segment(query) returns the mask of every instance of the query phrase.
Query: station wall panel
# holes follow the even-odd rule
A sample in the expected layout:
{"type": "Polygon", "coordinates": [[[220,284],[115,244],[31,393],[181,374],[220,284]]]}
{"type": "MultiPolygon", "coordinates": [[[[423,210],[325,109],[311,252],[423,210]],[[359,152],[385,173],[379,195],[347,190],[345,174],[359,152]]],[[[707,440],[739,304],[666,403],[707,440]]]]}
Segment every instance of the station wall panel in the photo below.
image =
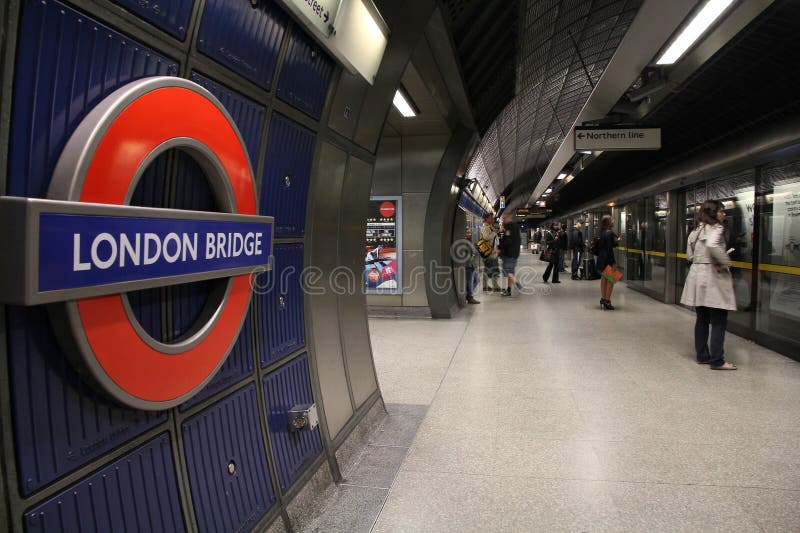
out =
{"type": "Polygon", "coordinates": [[[66,142],[83,117],[105,97],[118,87],[142,77],[158,75],[177,75],[178,64],[55,0],[24,0],[19,30],[18,55],[15,71],[11,128],[12,133],[9,151],[8,194],[18,196],[45,197],[52,172],[66,142]]]}
{"type": "MultiPolygon", "coordinates": [[[[174,193],[168,205],[172,208],[179,209],[203,211],[217,211],[217,205],[207,178],[198,163],[188,154],[179,150],[175,150],[176,169],[174,180],[174,193]]],[[[167,322],[168,334],[167,342],[171,342],[185,334],[195,323],[197,319],[201,314],[208,300],[212,285],[220,282],[210,281],[203,281],[172,286],[168,290],[171,305],[168,311],[170,320],[167,322]]]]}
{"type": "Polygon", "coordinates": [[[198,163],[188,154],[180,150],[176,150],[176,167],[174,189],[174,194],[167,206],[175,209],[209,211],[217,211],[217,204],[207,177],[198,163]]]}
{"type": "Polygon", "coordinates": [[[137,320],[144,330],[154,339],[160,342],[166,342],[163,325],[164,315],[162,304],[166,288],[160,287],[159,288],[145,289],[134,291],[127,293],[128,300],[132,310],[137,320]]]}
{"type": "Polygon", "coordinates": [[[298,404],[310,404],[314,402],[311,389],[307,354],[303,354],[263,378],[263,385],[265,393],[266,409],[272,446],[282,491],[289,488],[322,450],[319,427],[311,431],[305,430],[289,433],[287,413],[289,409],[298,404]]]}
{"type": "MultiPolygon", "coordinates": [[[[131,199],[131,205],[147,207],[167,207],[168,196],[167,191],[168,184],[167,179],[170,163],[170,153],[164,153],[157,157],[144,172],[137,184],[131,199]]],[[[165,342],[164,330],[162,326],[163,316],[162,302],[166,288],[155,288],[128,292],[128,298],[131,308],[139,323],[151,337],[161,342],[165,342]]]]}
{"type": "Polygon", "coordinates": [[[27,495],[56,479],[99,457],[167,419],[166,412],[153,413],[126,409],[101,397],[82,381],[60,350],[51,329],[48,316],[43,305],[29,308],[7,307],[8,320],[7,327],[13,422],[14,422],[20,493],[27,495]]]}
{"type": "Polygon", "coordinates": [[[270,0],[257,0],[254,7],[250,0],[206,0],[198,37],[198,50],[233,71],[249,79],[261,87],[269,89],[271,85],[279,51],[288,21],[288,16],[270,0]]]}
{"type": "Polygon", "coordinates": [[[181,406],[181,411],[201,402],[212,395],[252,374],[253,370],[253,330],[252,311],[248,311],[238,338],[227,359],[218,372],[202,391],[181,406]]]}
{"type": "Polygon", "coordinates": [[[260,214],[275,216],[275,236],[303,236],[305,232],[305,222],[308,187],[314,151],[315,137],[314,133],[280,114],[273,113],[270,124],[265,164],[260,187],[260,214]]]}
{"type": "Polygon", "coordinates": [[[130,205],[159,208],[167,206],[168,195],[167,194],[167,178],[169,170],[169,164],[170,158],[168,153],[163,153],[154,160],[142,174],[131,197],[130,205]]]}
{"type": "Polygon", "coordinates": [[[127,9],[138,16],[181,40],[185,39],[190,16],[194,0],[172,0],[160,2],[156,0],[112,0],[117,4],[127,9]]]}
{"type": "Polygon", "coordinates": [[[242,136],[250,158],[252,171],[256,172],[258,163],[260,144],[266,111],[265,107],[242,95],[193,71],[190,79],[202,86],[217,97],[230,114],[242,136]]]}
{"type": "Polygon", "coordinates": [[[26,513],[25,520],[26,530],[31,533],[60,533],[70,531],[93,533],[132,531],[160,533],[185,531],[169,437],[166,432],[144,445],[68,488],[26,513]]]}
{"type": "Polygon", "coordinates": [[[182,431],[190,489],[199,532],[250,530],[275,502],[275,493],[270,481],[258,412],[255,385],[251,384],[220,401],[182,424],[182,431]],[[229,473],[229,465],[233,465],[234,473],[229,473]]]}
{"type": "Polygon", "coordinates": [[[330,58],[313,39],[300,30],[295,30],[290,34],[276,93],[278,97],[316,119],[321,116],[331,76],[334,69],[334,63],[330,58]]]}
{"type": "Polygon", "coordinates": [[[305,331],[302,282],[303,258],[304,249],[302,244],[276,244],[273,252],[274,260],[272,269],[259,277],[258,284],[262,289],[255,295],[259,321],[258,326],[260,361],[265,366],[305,346],[305,331]]]}
{"type": "Polygon", "coordinates": [[[210,294],[214,285],[224,283],[224,280],[208,280],[176,285],[168,288],[168,293],[172,304],[170,310],[171,320],[167,326],[170,328],[166,342],[174,342],[191,330],[202,314],[209,299],[210,294]]]}

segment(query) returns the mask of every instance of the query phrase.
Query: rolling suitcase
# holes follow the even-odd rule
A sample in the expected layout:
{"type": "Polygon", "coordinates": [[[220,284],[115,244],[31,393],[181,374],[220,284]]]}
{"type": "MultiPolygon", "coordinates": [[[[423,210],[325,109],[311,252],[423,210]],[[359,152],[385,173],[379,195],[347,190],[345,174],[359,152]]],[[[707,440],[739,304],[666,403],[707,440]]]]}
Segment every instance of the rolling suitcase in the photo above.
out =
{"type": "Polygon", "coordinates": [[[581,275],[581,279],[593,280],[600,279],[600,274],[596,270],[596,262],[595,258],[590,256],[590,254],[587,254],[587,257],[584,258],[581,275]]]}

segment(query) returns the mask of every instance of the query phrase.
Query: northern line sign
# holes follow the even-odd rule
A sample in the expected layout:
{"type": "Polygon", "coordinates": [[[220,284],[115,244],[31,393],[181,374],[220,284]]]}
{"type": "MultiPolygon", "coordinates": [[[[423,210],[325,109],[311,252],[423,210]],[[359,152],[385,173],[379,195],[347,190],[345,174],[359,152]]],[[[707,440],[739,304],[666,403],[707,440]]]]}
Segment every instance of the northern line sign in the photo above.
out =
{"type": "Polygon", "coordinates": [[[648,150],[659,150],[661,146],[661,128],[615,128],[605,129],[576,127],[574,131],[574,150],[611,151],[648,150]]]}

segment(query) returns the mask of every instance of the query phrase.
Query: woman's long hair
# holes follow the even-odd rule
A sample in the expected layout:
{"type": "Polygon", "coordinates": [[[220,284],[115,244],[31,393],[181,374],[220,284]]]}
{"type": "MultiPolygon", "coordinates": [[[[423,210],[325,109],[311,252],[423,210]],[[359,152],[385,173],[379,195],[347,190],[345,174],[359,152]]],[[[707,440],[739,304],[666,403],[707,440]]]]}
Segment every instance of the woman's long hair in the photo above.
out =
{"type": "Polygon", "coordinates": [[[717,216],[718,211],[725,209],[723,205],[720,201],[714,200],[709,200],[703,203],[697,217],[697,222],[710,225],[714,225],[719,223],[717,216]]]}
{"type": "Polygon", "coordinates": [[[611,229],[612,217],[610,214],[605,214],[601,219],[601,224],[600,222],[601,230],[601,231],[605,231],[611,229]]]}

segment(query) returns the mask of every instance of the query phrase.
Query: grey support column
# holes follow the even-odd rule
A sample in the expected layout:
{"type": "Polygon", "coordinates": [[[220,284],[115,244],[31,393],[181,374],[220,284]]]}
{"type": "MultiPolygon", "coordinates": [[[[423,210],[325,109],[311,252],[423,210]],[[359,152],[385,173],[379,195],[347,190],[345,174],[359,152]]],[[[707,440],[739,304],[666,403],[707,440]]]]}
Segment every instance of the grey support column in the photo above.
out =
{"type": "Polygon", "coordinates": [[[325,142],[319,150],[319,158],[315,173],[312,177],[312,187],[309,204],[310,214],[310,232],[308,238],[308,261],[311,271],[307,279],[308,292],[306,309],[313,350],[328,430],[333,441],[353,413],[343,355],[340,333],[338,296],[331,290],[329,282],[332,273],[339,264],[338,244],[341,212],[339,203],[347,161],[347,153],[325,142]]]}
{"type": "Polygon", "coordinates": [[[349,159],[341,197],[340,242],[339,240],[340,266],[343,274],[352,275],[353,290],[344,291],[338,296],[339,306],[340,327],[354,408],[358,409],[378,388],[376,375],[373,361],[366,313],[365,296],[363,292],[364,253],[366,244],[365,225],[368,210],[372,169],[371,165],[351,155],[349,159]]]}
{"type": "Polygon", "coordinates": [[[450,254],[455,216],[460,190],[457,174],[469,149],[475,142],[475,132],[459,125],[453,134],[440,163],[430,194],[426,216],[424,243],[424,263],[426,270],[425,275],[429,307],[433,318],[450,318],[458,311],[458,300],[452,276],[453,261],[450,254]]]}

